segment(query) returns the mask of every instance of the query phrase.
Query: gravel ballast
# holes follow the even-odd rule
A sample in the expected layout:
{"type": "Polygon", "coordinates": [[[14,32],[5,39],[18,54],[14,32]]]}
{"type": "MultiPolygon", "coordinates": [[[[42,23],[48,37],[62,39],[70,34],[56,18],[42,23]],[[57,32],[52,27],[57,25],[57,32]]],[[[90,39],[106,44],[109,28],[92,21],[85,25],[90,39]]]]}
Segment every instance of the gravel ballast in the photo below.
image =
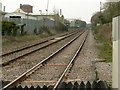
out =
{"type": "Polygon", "coordinates": [[[77,35],[74,35],[66,39],[56,43],[47,47],[36,52],[22,58],[21,58],[14,62],[9,65],[8,65],[4,67],[3,68],[3,80],[7,80],[9,81],[13,80],[23,73],[24,72],[26,71],[35,65],[48,56],[54,52],[59,48],[65,44],[69,41],[74,37],[77,35]]]}
{"type": "MultiPolygon", "coordinates": [[[[75,82],[76,81],[80,82],[82,81],[86,82],[89,81],[91,82],[95,80],[100,80],[111,81],[112,79],[112,64],[110,63],[103,62],[99,62],[97,51],[98,53],[98,51],[96,47],[96,43],[94,39],[94,37],[91,30],[90,30],[86,41],[81,52],[79,54],[75,61],[74,65],[71,70],[70,73],[66,74],[66,76],[64,80],[67,82],[71,81],[75,82]]],[[[43,67],[30,76],[27,80],[21,83],[21,84],[24,88],[25,85],[31,86],[32,85],[36,86],[38,85],[42,86],[44,85],[55,84],[55,83],[58,79],[68,63],[73,54],[77,49],[79,45],[83,38],[79,37],[76,41],[66,48],[65,49],[64,51],[60,52],[60,54],[50,60],[51,61],[44,66],[46,67],[43,67]],[[55,66],[56,65],[58,66],[55,66]]],[[[43,59],[54,52],[59,48],[65,44],[65,43],[69,41],[74,37],[71,37],[69,38],[61,41],[56,44],[52,45],[49,47],[45,48],[30,55],[20,59],[16,62],[15,62],[10,65],[3,67],[3,80],[6,80],[11,81],[15,79],[24,72],[31,68],[31,67],[35,65],[43,59]]],[[[73,36],[75,37],[76,35],[73,36]]]]}
{"type": "Polygon", "coordinates": [[[97,53],[98,51],[96,47],[96,43],[94,39],[94,37],[91,30],[90,32],[89,30],[89,33],[86,41],[84,46],[83,47],[82,51],[81,51],[76,59],[75,63],[71,71],[68,75],[67,81],[80,81],[78,82],[82,81],[86,82],[89,81],[91,82],[95,80],[111,80],[112,78],[111,79],[112,75],[111,76],[112,72],[112,67],[111,63],[100,62],[96,61],[98,60],[97,57],[98,56],[97,53]]]}
{"type": "Polygon", "coordinates": [[[49,60],[46,65],[41,68],[35,72],[23,82],[20,84],[24,87],[25,85],[29,86],[34,85],[34,86],[41,85],[39,86],[48,85],[55,84],[55,82],[59,79],[61,74],[62,74],[64,70],[67,66],[70,61],[78,48],[86,34],[85,32],[82,36],[81,36],[71,44],[68,46],[54,57],[49,60]],[[48,83],[45,83],[45,81],[47,82],[48,80],[48,83]],[[51,81],[56,81],[54,82],[49,82],[51,81]]]}

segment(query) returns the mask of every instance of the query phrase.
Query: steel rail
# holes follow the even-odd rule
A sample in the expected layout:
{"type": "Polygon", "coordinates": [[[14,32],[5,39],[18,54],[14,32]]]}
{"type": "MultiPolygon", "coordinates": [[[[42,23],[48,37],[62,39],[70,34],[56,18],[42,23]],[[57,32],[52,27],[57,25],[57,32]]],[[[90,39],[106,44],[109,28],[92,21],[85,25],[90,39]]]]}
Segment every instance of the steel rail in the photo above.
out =
{"type": "Polygon", "coordinates": [[[15,58],[8,61],[4,62],[1,64],[0,65],[5,66],[12,62],[16,61],[16,60],[28,55],[35,52],[39,50],[47,47],[51,45],[60,41],[73,35],[79,32],[74,32],[76,33],[73,33],[63,37],[63,38],[60,39],[50,43],[50,44],[45,45],[36,49],[26,53],[15,58]]]}
{"type": "MultiPolygon", "coordinates": [[[[31,48],[31,47],[39,45],[49,41],[49,40],[45,40],[43,41],[42,41],[38,43],[31,45],[30,45],[26,47],[25,47],[15,50],[2,54],[0,57],[3,56],[1,57],[5,56],[18,52],[19,52],[26,49],[31,48]]],[[[51,38],[50,40],[53,39],[55,38],[51,38]]]]}
{"type": "MultiPolygon", "coordinates": [[[[31,47],[39,45],[49,41],[50,40],[52,40],[56,37],[52,37],[52,38],[45,40],[42,41],[31,45],[29,45],[25,47],[23,47],[19,49],[8,52],[1,55],[0,56],[1,57],[9,55],[14,53],[19,52],[26,49],[31,48],[31,47]]],[[[70,33],[63,34],[57,37],[61,37],[72,33],[74,32],[68,32],[70,33]]]]}
{"type": "Polygon", "coordinates": [[[23,80],[30,74],[34,71],[36,70],[47,61],[54,56],[59,52],[69,45],[74,41],[81,35],[85,32],[82,32],[74,38],[66,44],[53,53],[51,55],[44,59],[36,65],[32,67],[32,68],[28,70],[17,78],[2,88],[4,90],[8,88],[13,85],[15,85],[19,83],[20,83],[21,80],[23,80]]]}
{"type": "Polygon", "coordinates": [[[78,48],[75,54],[70,61],[66,68],[63,72],[58,80],[53,88],[53,90],[57,90],[57,89],[59,85],[63,79],[65,75],[70,68],[73,68],[71,66],[74,62],[74,61],[81,50],[86,40],[88,34],[86,34],[86,35],[82,42],[78,48]]]}

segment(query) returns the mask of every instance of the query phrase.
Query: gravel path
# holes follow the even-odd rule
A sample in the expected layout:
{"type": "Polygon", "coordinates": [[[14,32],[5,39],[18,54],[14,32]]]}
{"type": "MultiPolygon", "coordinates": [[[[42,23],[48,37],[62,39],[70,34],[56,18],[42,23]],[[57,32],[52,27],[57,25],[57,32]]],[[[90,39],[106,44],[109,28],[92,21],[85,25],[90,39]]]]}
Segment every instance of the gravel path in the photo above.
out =
{"type": "Polygon", "coordinates": [[[112,81],[112,63],[98,62],[95,64],[97,68],[96,69],[98,73],[99,80],[110,81],[112,81]]]}
{"type": "Polygon", "coordinates": [[[69,41],[74,37],[77,35],[74,35],[70,37],[59,42],[58,42],[55,44],[49,46],[36,52],[24,57],[20,59],[19,59],[16,61],[12,63],[11,64],[4,67],[3,68],[3,80],[9,80],[10,81],[14,79],[20,75],[24,72],[32,67],[42,60],[46,57],[54,52],[59,48],[69,41]]]}
{"type": "Polygon", "coordinates": [[[111,80],[111,75],[112,71],[111,73],[112,67],[111,69],[111,64],[103,62],[102,63],[98,62],[100,63],[95,62],[97,61],[96,57],[97,59],[97,52],[98,52],[96,48],[96,43],[94,39],[94,37],[91,30],[90,32],[89,30],[89,34],[86,41],[84,46],[82,50],[79,54],[71,71],[72,72],[67,75],[68,76],[67,81],[80,81],[78,82],[82,81],[86,82],[88,81],[93,82],[91,81],[99,79],[102,80],[111,80]]]}

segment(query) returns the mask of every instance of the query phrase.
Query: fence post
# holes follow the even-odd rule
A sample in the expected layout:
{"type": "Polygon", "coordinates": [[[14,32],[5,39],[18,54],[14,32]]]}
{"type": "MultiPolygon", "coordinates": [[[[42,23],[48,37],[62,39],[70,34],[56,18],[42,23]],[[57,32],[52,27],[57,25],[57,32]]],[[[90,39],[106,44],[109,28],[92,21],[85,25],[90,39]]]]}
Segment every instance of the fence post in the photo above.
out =
{"type": "Polygon", "coordinates": [[[113,25],[112,30],[113,44],[113,59],[112,74],[112,88],[118,88],[118,90],[120,90],[120,24],[119,26],[120,22],[120,16],[113,18],[112,27],[113,25]]]}

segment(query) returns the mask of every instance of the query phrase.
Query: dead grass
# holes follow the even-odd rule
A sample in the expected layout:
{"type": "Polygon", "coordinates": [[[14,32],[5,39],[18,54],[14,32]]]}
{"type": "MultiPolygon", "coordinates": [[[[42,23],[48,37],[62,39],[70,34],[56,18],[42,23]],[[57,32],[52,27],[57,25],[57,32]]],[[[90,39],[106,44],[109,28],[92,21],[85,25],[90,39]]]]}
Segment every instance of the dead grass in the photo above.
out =
{"type": "Polygon", "coordinates": [[[97,37],[96,41],[98,41],[96,42],[100,44],[97,45],[97,47],[99,50],[99,56],[97,56],[101,59],[104,59],[105,62],[112,62],[112,48],[109,43],[108,41],[104,40],[104,38],[99,37],[95,36],[97,37]]]}
{"type": "Polygon", "coordinates": [[[94,31],[95,38],[97,43],[97,47],[99,50],[99,57],[100,59],[104,59],[105,62],[112,62],[112,35],[111,24],[109,23],[110,24],[101,25],[103,26],[95,27],[96,28],[92,31],[94,31]]]}
{"type": "MultiPolygon", "coordinates": [[[[11,36],[3,36],[2,39],[2,45],[5,45],[3,46],[15,43],[20,43],[30,41],[28,42],[35,40],[41,39],[46,37],[50,37],[47,35],[25,35],[23,36],[19,36],[15,37],[11,36]]],[[[51,35],[50,34],[50,36],[51,36],[51,35]]]]}

